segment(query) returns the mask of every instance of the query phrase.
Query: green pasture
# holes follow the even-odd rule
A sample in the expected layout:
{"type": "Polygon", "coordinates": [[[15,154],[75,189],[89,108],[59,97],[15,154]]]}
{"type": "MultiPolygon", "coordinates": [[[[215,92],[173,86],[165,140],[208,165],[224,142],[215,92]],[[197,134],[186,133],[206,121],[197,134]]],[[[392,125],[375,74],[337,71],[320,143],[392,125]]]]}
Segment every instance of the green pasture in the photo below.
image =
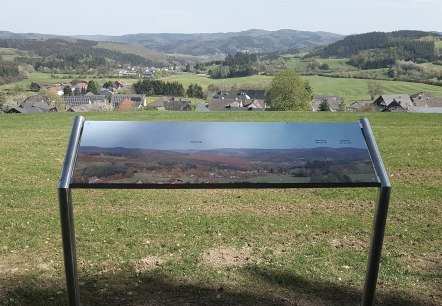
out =
{"type": "Polygon", "coordinates": [[[5,61],[11,61],[16,57],[18,56],[17,51],[16,49],[12,48],[0,48],[0,57],[5,61]]]}
{"type": "MultiPolygon", "coordinates": [[[[148,190],[73,190],[74,210],[80,288],[82,305],[359,305],[365,273],[376,197],[376,188],[341,189],[298,189],[148,190]]],[[[440,115],[399,113],[313,113],[309,112],[215,113],[139,111],[123,113],[85,113],[86,120],[201,121],[242,121],[355,122],[362,115],[369,119],[392,184],[392,193],[377,288],[377,305],[442,305],[442,255],[441,251],[442,239],[442,123],[440,115]]],[[[44,114],[2,114],[0,120],[0,305],[64,305],[67,303],[57,195],[57,185],[74,116],[68,113],[44,114]]]]}
{"type": "MultiPolygon", "coordinates": [[[[303,76],[309,82],[313,89],[315,95],[331,95],[342,96],[346,104],[350,104],[355,101],[360,100],[369,100],[368,89],[368,83],[373,80],[368,79],[346,78],[337,78],[317,76],[303,76]]],[[[200,75],[192,73],[180,73],[161,78],[164,81],[182,83],[185,89],[191,84],[198,84],[205,89],[211,84],[230,90],[231,88],[244,89],[267,89],[273,77],[267,76],[261,76],[257,75],[248,77],[221,79],[213,79],[205,75],[200,75]]],[[[436,96],[442,97],[442,87],[431,85],[418,83],[394,81],[382,80],[375,80],[381,85],[384,94],[400,93],[403,94],[412,94],[420,92],[429,92],[436,96]]],[[[29,88],[31,82],[54,83],[66,83],[79,76],[60,75],[56,74],[54,79],[50,74],[42,73],[31,73],[29,79],[17,83],[0,86],[0,88],[12,88],[16,86],[23,88],[29,88]]],[[[102,79],[95,79],[100,85],[109,80],[114,81],[118,78],[104,78],[102,79]]],[[[135,83],[138,79],[124,79],[129,83],[135,83]]],[[[82,79],[89,81],[92,77],[83,76],[82,79]]],[[[383,72],[375,70],[374,74],[383,72]]]]}
{"type": "MultiPolygon", "coordinates": [[[[360,100],[369,100],[368,87],[368,83],[373,80],[367,79],[345,78],[338,78],[315,76],[304,76],[304,78],[309,81],[315,95],[334,95],[344,97],[345,104],[350,104],[355,101],[360,100]]],[[[165,81],[175,81],[183,84],[185,88],[192,83],[199,83],[204,89],[210,84],[222,86],[224,85],[228,88],[235,85],[238,89],[256,88],[268,88],[272,78],[269,76],[256,76],[239,78],[221,79],[212,79],[204,75],[186,74],[178,74],[161,79],[165,81]]],[[[412,94],[420,92],[429,92],[436,96],[442,97],[442,87],[432,85],[417,83],[393,81],[381,80],[375,80],[381,85],[384,94],[401,93],[408,94],[412,94]]]]}
{"type": "MultiPolygon", "coordinates": [[[[314,95],[335,95],[344,97],[345,104],[349,104],[358,100],[370,100],[370,97],[368,93],[368,83],[374,80],[366,79],[338,78],[334,78],[314,76],[308,76],[304,77],[309,81],[314,90],[314,95]]],[[[429,92],[436,96],[442,97],[442,87],[438,86],[416,83],[395,81],[379,80],[374,81],[382,87],[383,94],[391,94],[398,93],[409,94],[409,95],[420,92],[429,92]]]]}

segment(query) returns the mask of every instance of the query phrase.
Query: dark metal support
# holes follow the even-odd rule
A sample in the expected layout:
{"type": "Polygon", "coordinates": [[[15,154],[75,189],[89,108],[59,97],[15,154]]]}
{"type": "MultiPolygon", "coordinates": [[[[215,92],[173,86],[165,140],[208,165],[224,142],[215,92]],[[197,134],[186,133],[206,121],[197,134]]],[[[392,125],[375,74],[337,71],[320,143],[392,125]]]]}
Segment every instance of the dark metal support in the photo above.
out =
{"type": "Polygon", "coordinates": [[[366,118],[362,118],[359,120],[362,130],[364,136],[377,174],[381,183],[381,186],[378,190],[378,199],[374,217],[373,230],[366,274],[362,303],[363,306],[374,306],[376,286],[384,237],[391,189],[391,185],[377,145],[369,123],[366,118]]]}
{"type": "Polygon", "coordinates": [[[76,251],[75,236],[73,214],[72,198],[70,189],[58,189],[58,193],[60,206],[60,215],[62,234],[63,248],[65,269],[68,300],[69,305],[80,305],[80,300],[78,279],[77,270],[77,262],[76,251]]]}
{"type": "Polygon", "coordinates": [[[68,298],[69,305],[80,305],[80,300],[78,280],[77,269],[77,263],[75,239],[73,212],[72,198],[70,186],[71,177],[72,177],[82,130],[85,119],[80,116],[76,116],[74,121],[67,149],[67,153],[64,162],[62,171],[59,182],[58,189],[60,216],[65,267],[68,298]]]}
{"type": "Polygon", "coordinates": [[[388,210],[391,187],[382,187],[378,189],[378,200],[374,218],[373,231],[367,268],[362,304],[364,306],[370,306],[374,305],[377,280],[379,269],[384,236],[388,210]]]}

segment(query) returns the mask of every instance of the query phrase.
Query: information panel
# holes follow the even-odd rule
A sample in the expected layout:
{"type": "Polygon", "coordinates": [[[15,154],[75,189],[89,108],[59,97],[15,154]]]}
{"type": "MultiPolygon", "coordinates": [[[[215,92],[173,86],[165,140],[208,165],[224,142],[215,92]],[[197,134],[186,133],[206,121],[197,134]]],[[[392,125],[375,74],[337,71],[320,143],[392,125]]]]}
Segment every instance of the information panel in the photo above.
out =
{"type": "Polygon", "coordinates": [[[359,187],[379,187],[362,301],[363,306],[374,306],[375,292],[391,190],[391,185],[367,118],[361,118],[357,123],[297,123],[265,122],[174,122],[86,121],[82,116],[76,116],[74,121],[58,186],[58,192],[68,299],[70,305],[80,305],[80,297],[76,253],[73,208],[71,188],[155,188],[306,188],[359,187]]]}
{"type": "Polygon", "coordinates": [[[242,187],[308,186],[315,187],[336,186],[345,187],[362,186],[375,187],[380,185],[370,154],[359,123],[307,123],[255,122],[159,122],[109,121],[85,121],[83,129],[71,186],[83,188],[117,188],[121,187],[156,188],[187,188],[242,187]]]}

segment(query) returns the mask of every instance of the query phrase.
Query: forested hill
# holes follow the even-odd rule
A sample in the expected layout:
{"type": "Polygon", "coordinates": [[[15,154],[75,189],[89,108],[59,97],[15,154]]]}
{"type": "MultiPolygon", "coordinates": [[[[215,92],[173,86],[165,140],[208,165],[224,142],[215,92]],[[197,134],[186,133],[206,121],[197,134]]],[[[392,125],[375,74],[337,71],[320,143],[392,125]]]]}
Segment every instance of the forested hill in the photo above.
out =
{"type": "Polygon", "coordinates": [[[228,54],[234,54],[240,51],[246,52],[256,53],[295,50],[310,49],[329,44],[343,38],[343,35],[325,32],[318,32],[300,31],[285,29],[274,31],[270,31],[255,29],[239,32],[217,33],[182,34],[174,33],[160,33],[154,34],[144,33],[119,36],[103,36],[85,35],[76,37],[83,39],[89,39],[97,41],[109,41],[140,45],[160,52],[186,54],[193,55],[228,54]]]}
{"type": "Polygon", "coordinates": [[[325,58],[330,57],[346,58],[361,54],[361,52],[371,50],[378,50],[389,54],[397,59],[420,61],[432,61],[437,60],[438,54],[435,44],[436,41],[442,39],[442,35],[434,32],[414,31],[408,29],[403,31],[385,32],[373,32],[348,36],[341,40],[331,44],[311,54],[325,58]]]}
{"type": "Polygon", "coordinates": [[[159,64],[139,55],[111,50],[104,48],[100,48],[97,42],[82,40],[53,38],[51,39],[0,39],[0,48],[10,48],[27,52],[27,56],[17,57],[14,62],[25,64],[32,64],[37,71],[42,67],[46,67],[50,69],[88,69],[121,64],[150,66],[159,64]]]}

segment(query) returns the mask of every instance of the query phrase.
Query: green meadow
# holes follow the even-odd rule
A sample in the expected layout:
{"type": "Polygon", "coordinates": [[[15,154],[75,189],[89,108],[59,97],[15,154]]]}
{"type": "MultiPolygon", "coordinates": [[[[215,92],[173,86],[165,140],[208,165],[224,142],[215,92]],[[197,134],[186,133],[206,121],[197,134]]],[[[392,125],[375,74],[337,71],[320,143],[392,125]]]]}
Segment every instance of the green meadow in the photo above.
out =
{"type": "MultiPolygon", "coordinates": [[[[344,102],[348,105],[358,100],[371,100],[368,91],[368,83],[373,80],[368,79],[346,78],[338,78],[318,76],[304,76],[305,79],[309,81],[315,95],[343,96],[344,102]]],[[[185,89],[191,84],[198,84],[205,89],[211,84],[229,90],[230,88],[245,89],[267,89],[273,77],[269,76],[256,75],[248,77],[221,79],[213,79],[205,75],[200,75],[192,73],[180,73],[161,78],[162,81],[177,82],[182,83],[185,89]]],[[[442,87],[432,85],[417,83],[396,81],[380,80],[375,80],[382,88],[383,94],[390,94],[397,93],[410,95],[420,92],[427,92],[431,93],[435,96],[442,97],[442,87]]],[[[53,83],[67,83],[79,76],[58,74],[51,76],[50,74],[34,72],[30,74],[29,78],[20,82],[9,85],[1,85],[0,89],[15,87],[22,88],[28,88],[32,82],[53,83]]],[[[100,85],[109,80],[114,81],[118,78],[101,78],[96,80],[100,85]]],[[[83,76],[79,78],[87,81],[95,78],[92,76],[83,76]]],[[[138,79],[125,79],[129,83],[135,83],[138,79]]]]}
{"type": "MultiPolygon", "coordinates": [[[[360,303],[366,268],[377,190],[373,188],[339,189],[282,189],[146,190],[73,190],[73,198],[81,301],[83,305],[356,305],[360,303]]],[[[362,115],[369,119],[392,184],[392,192],[376,295],[378,305],[442,305],[442,222],[442,121],[440,115],[399,113],[313,113],[309,112],[217,113],[139,111],[123,113],[85,113],[86,120],[201,121],[244,121],[355,122],[362,115]]],[[[67,303],[57,192],[57,185],[74,116],[68,113],[0,115],[0,305],[62,305],[67,303]]],[[[324,88],[336,88],[326,78],[320,78],[324,88]]],[[[408,87],[397,87],[397,91],[416,91],[408,87]]],[[[352,84],[362,80],[346,80],[352,84]]]]}
{"type": "MultiPolygon", "coordinates": [[[[358,100],[371,100],[368,91],[368,85],[371,79],[343,78],[337,78],[318,76],[303,76],[311,85],[315,95],[342,96],[346,104],[348,105],[358,100]]],[[[255,76],[239,78],[220,79],[211,79],[204,75],[186,74],[181,74],[162,78],[166,81],[176,81],[182,83],[186,89],[190,83],[199,83],[204,89],[210,84],[229,87],[234,86],[239,89],[258,88],[268,88],[272,78],[269,76],[255,76]]],[[[383,94],[391,94],[398,93],[411,95],[420,92],[429,92],[436,96],[442,97],[442,87],[432,85],[417,83],[396,81],[380,80],[375,80],[382,88],[383,94]]]]}

